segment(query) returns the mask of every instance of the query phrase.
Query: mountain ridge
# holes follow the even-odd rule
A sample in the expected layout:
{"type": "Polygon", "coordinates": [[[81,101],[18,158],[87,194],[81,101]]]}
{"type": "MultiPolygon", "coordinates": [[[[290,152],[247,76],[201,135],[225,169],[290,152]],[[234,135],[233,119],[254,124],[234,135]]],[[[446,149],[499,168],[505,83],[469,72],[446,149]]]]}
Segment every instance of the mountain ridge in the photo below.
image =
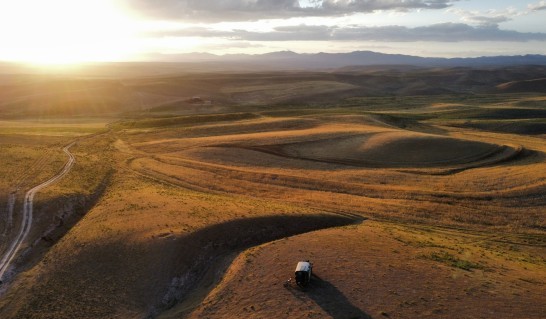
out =
{"type": "Polygon", "coordinates": [[[150,55],[143,61],[158,62],[196,63],[200,62],[217,63],[231,63],[235,62],[244,64],[261,63],[277,68],[281,67],[308,69],[340,68],[349,66],[386,65],[410,65],[430,67],[485,66],[520,65],[546,65],[546,55],[533,54],[521,55],[506,55],[460,58],[425,57],[400,54],[390,54],[371,51],[356,51],[344,53],[328,53],[324,52],[312,53],[298,53],[291,51],[277,51],[263,54],[234,54],[218,55],[200,52],[183,54],[158,54],[150,55]]]}

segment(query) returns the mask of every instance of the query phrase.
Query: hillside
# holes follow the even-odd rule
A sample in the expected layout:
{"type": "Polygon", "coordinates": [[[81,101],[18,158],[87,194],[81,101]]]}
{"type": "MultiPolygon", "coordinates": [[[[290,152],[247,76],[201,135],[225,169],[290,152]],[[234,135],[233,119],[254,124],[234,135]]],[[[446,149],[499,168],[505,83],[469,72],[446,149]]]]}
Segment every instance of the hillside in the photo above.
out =
{"type": "Polygon", "coordinates": [[[330,72],[231,72],[112,77],[25,74],[2,79],[0,94],[0,153],[3,164],[0,168],[0,249],[3,256],[16,256],[0,266],[5,271],[0,288],[0,317],[12,319],[207,318],[439,318],[481,317],[543,318],[545,299],[543,288],[546,281],[546,130],[546,96],[538,92],[499,93],[497,85],[546,78],[544,67],[522,66],[495,68],[432,68],[377,66],[330,72]],[[286,279],[293,277],[296,262],[308,259],[314,263],[314,275],[308,288],[301,289],[286,279]],[[64,176],[36,192],[32,190],[62,171],[64,176]],[[68,172],[64,169],[72,155],[75,161],[68,172]]]}
{"type": "Polygon", "coordinates": [[[529,92],[546,93],[546,78],[539,78],[541,79],[536,79],[520,81],[514,81],[498,85],[497,87],[501,92],[514,93],[525,92],[529,92]]]}
{"type": "MultiPolygon", "coordinates": [[[[148,73],[149,68],[153,66],[146,63],[135,63],[130,74],[121,69],[113,73],[106,70],[117,65],[101,64],[87,72],[91,74],[103,73],[101,77],[64,75],[26,74],[7,76],[0,83],[0,115],[12,118],[66,116],[114,116],[149,110],[159,114],[173,112],[184,114],[221,112],[234,105],[285,105],[289,104],[316,105],[331,103],[351,103],[355,98],[390,96],[394,97],[415,96],[470,95],[500,92],[513,93],[542,92],[546,75],[546,66],[524,66],[473,68],[464,67],[444,68],[429,68],[402,66],[345,67],[331,72],[294,71],[286,72],[264,72],[178,73],[173,75],[148,73]],[[148,74],[146,76],[132,77],[134,73],[148,74]]],[[[172,62],[171,72],[182,66],[172,62]]]]}

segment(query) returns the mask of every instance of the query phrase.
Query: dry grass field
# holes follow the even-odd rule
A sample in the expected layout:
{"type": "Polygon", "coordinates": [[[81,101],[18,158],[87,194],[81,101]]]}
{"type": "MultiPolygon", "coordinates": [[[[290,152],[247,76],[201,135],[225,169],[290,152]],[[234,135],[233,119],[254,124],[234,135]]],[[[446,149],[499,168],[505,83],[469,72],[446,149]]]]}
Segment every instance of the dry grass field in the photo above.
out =
{"type": "MultiPolygon", "coordinates": [[[[0,153],[2,157],[0,190],[2,204],[0,224],[2,231],[2,239],[0,246],[3,253],[20,229],[25,192],[34,186],[46,181],[61,170],[68,158],[61,148],[72,142],[77,142],[73,149],[78,155],[77,172],[61,185],[54,185],[39,193],[34,200],[34,226],[30,232],[31,239],[22,246],[21,264],[25,265],[27,253],[32,251],[37,256],[46,251],[54,241],[68,231],[77,219],[76,209],[83,213],[83,207],[90,195],[98,189],[99,179],[105,176],[106,170],[102,168],[103,163],[99,163],[98,155],[79,149],[80,145],[86,142],[86,137],[107,132],[104,119],[34,119],[32,120],[12,120],[0,121],[0,153]]],[[[31,253],[29,259],[36,258],[31,253]]]]}
{"type": "Polygon", "coordinates": [[[357,84],[340,81],[341,76],[331,75],[326,79],[311,75],[296,77],[299,85],[283,84],[284,75],[266,76],[233,75],[236,83],[229,85],[207,82],[212,75],[197,75],[194,85],[179,77],[124,80],[136,92],[181,101],[201,87],[229,97],[230,103],[186,107],[156,101],[159,108],[136,113],[134,106],[120,109],[131,111],[106,120],[87,117],[36,122],[16,120],[1,121],[2,147],[2,206],[8,205],[10,191],[24,179],[19,194],[59,170],[66,159],[60,148],[73,141],[76,164],[68,176],[37,194],[35,224],[21,255],[16,260],[13,275],[0,286],[0,318],[452,318],[542,318],[545,312],[546,258],[546,99],[538,93],[505,94],[344,97],[357,84]],[[314,264],[315,275],[306,291],[285,283],[299,260],[310,259],[314,264]],[[321,96],[319,92],[338,95],[339,103],[293,104],[296,100],[321,96]],[[277,98],[289,103],[272,106],[261,102],[277,98]]]}

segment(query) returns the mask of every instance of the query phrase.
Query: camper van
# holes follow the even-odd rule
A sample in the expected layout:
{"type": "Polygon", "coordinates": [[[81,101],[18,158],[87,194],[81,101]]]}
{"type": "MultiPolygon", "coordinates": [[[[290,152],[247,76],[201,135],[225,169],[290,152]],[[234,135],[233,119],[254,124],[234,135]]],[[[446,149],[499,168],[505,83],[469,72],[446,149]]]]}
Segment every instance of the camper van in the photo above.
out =
{"type": "Polygon", "coordinates": [[[303,288],[304,287],[308,286],[309,283],[311,279],[312,273],[312,265],[308,260],[306,261],[302,261],[298,262],[295,272],[295,280],[297,285],[303,288]]]}

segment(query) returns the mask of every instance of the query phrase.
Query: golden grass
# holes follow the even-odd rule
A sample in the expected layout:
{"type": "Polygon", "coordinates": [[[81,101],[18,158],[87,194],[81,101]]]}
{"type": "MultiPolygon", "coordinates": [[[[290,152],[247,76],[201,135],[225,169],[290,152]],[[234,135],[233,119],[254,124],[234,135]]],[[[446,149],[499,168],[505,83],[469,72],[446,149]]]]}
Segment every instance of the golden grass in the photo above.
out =
{"type": "MultiPolygon", "coordinates": [[[[320,207],[332,207],[332,202],[346,202],[337,209],[351,211],[355,209],[369,216],[415,220],[427,219],[452,225],[493,225],[503,227],[542,227],[539,220],[542,199],[536,197],[545,187],[544,163],[540,154],[544,147],[540,138],[450,129],[446,130],[448,137],[409,132],[391,127],[374,126],[367,122],[355,122],[355,117],[344,123],[338,123],[339,117],[317,117],[313,129],[303,125],[300,129],[219,135],[221,125],[216,126],[210,136],[177,138],[167,131],[151,132],[144,135],[131,135],[126,138],[140,154],[151,153],[156,157],[138,159],[132,162],[132,167],[144,173],[171,179],[184,186],[203,191],[243,194],[247,196],[310,203],[320,207]],[[389,163],[406,161],[404,169],[377,169],[377,164],[359,168],[344,160],[353,158],[389,166],[389,163]],[[403,209],[378,208],[370,209],[369,204],[363,204],[371,198],[402,201],[403,209]],[[427,161],[447,166],[444,170],[427,169],[427,161]],[[509,151],[523,148],[530,150],[512,160],[518,153],[509,151]],[[419,159],[412,162],[407,152],[415,152],[419,159]],[[525,213],[518,213],[518,205],[525,205],[525,213]],[[323,158],[338,159],[324,162],[323,158]],[[502,145],[509,146],[504,152],[502,145]]],[[[259,120],[266,127],[272,122],[259,120]]]]}
{"type": "MultiPolygon", "coordinates": [[[[509,314],[514,317],[537,318],[541,316],[544,297],[538,290],[546,277],[546,267],[543,251],[530,248],[518,238],[512,236],[423,227],[365,221],[360,225],[309,233],[273,242],[247,250],[232,263],[222,280],[187,318],[230,318],[237,314],[246,318],[288,317],[294,318],[355,317],[386,317],[407,318],[417,315],[421,318],[456,317],[493,317],[509,314]],[[293,272],[297,261],[309,259],[314,263],[314,272],[318,277],[313,278],[310,286],[304,293],[294,285],[287,288],[282,285],[293,272]],[[429,256],[449,256],[459,261],[459,267],[429,256]],[[473,269],[465,270],[463,265],[474,265],[473,269]]],[[[184,304],[159,318],[180,318],[184,304]]]]}
{"type": "Polygon", "coordinates": [[[106,122],[102,119],[79,119],[49,119],[0,121],[0,159],[1,165],[0,172],[3,177],[0,183],[0,188],[5,192],[34,185],[49,178],[62,168],[66,156],[60,148],[73,140],[84,135],[105,131],[106,122]]]}
{"type": "Polygon", "coordinates": [[[2,193],[14,191],[21,187],[21,189],[45,180],[50,176],[53,176],[55,172],[61,168],[64,160],[64,154],[59,150],[59,146],[64,140],[55,138],[51,139],[40,136],[32,138],[13,136],[2,138],[0,145],[0,173],[3,177],[0,181],[0,189],[2,189],[2,193]]]}
{"type": "MultiPolygon", "coordinates": [[[[33,309],[42,309],[44,315],[54,315],[59,318],[109,316],[115,315],[123,317],[149,313],[151,306],[161,306],[161,299],[166,292],[165,288],[174,276],[181,275],[190,270],[200,258],[214,258],[214,256],[199,254],[206,251],[202,246],[220,242],[198,237],[191,244],[185,241],[189,236],[209,226],[231,221],[263,216],[283,216],[313,214],[314,210],[287,204],[236,196],[207,194],[187,190],[174,186],[167,181],[160,181],[128,171],[124,169],[115,174],[112,185],[94,208],[64,237],[45,256],[26,276],[19,279],[8,293],[7,300],[29,289],[33,292],[17,302],[3,307],[11,314],[29,314],[40,317],[33,309]],[[31,279],[37,276],[47,277],[47,281],[35,283],[31,279]],[[100,309],[88,305],[96,303],[101,303],[100,309]],[[58,298],[67,293],[70,299],[58,298]]],[[[236,228],[227,228],[234,233],[233,239],[240,240],[236,232],[247,232],[236,228]]],[[[214,235],[222,237],[226,234],[221,232],[214,235]]],[[[255,224],[256,230],[260,229],[259,224],[255,224]]]]}
{"type": "MultiPolygon", "coordinates": [[[[58,318],[153,317],[163,312],[164,318],[195,317],[227,318],[302,317],[380,316],[407,317],[418,315],[425,318],[491,316],[490,310],[518,317],[539,318],[545,301],[541,291],[546,273],[544,243],[546,192],[546,148],[543,137],[487,132],[448,126],[461,118],[421,119],[390,114],[363,114],[362,110],[333,112],[316,109],[303,115],[293,110],[272,116],[267,112],[233,113],[224,115],[143,119],[115,125],[115,130],[80,141],[73,149],[78,161],[71,175],[38,196],[39,218],[45,222],[63,209],[64,200],[86,200],[98,194],[92,204],[82,209],[81,220],[49,249],[31,252],[27,266],[0,301],[0,314],[7,317],[58,318]],[[286,290],[282,285],[299,259],[312,259],[319,277],[310,291],[286,290]],[[400,155],[418,148],[421,158],[402,166],[355,165],[340,161],[351,157],[392,163],[401,160],[400,155]],[[340,224],[338,218],[347,222],[370,218],[361,224],[291,236],[306,231],[340,224]],[[423,158],[444,161],[436,168],[421,165],[423,158]],[[486,153],[499,149],[521,150],[512,154],[498,152],[488,157],[486,153]],[[219,275],[235,260],[219,286],[219,275]],[[245,249],[277,239],[269,244],[245,249]]],[[[44,222],[32,235],[41,248],[39,231],[52,224],[44,222]]],[[[29,157],[19,148],[11,153],[29,157]]]]}

